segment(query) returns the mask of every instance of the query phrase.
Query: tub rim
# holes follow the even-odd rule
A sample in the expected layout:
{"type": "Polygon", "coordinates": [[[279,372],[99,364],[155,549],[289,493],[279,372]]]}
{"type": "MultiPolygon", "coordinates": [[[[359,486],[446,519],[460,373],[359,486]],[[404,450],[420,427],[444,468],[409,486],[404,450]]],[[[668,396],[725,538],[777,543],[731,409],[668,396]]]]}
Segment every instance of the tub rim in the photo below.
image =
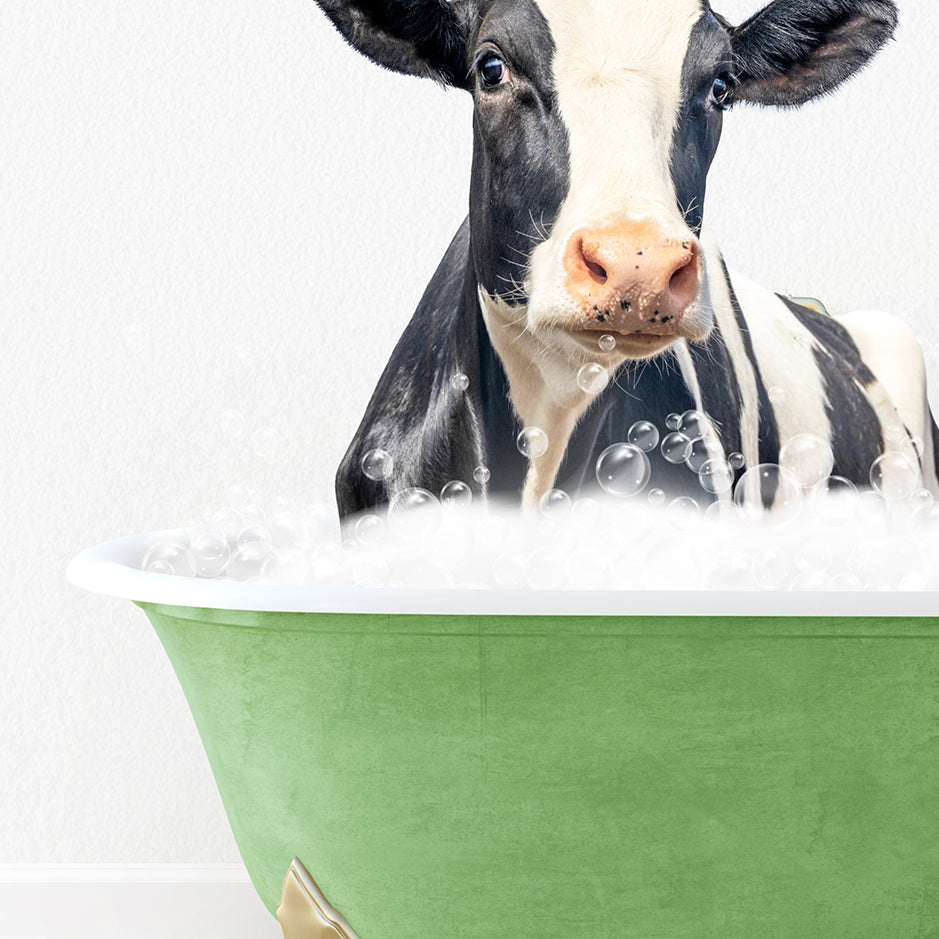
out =
{"type": "Polygon", "coordinates": [[[70,561],[65,576],[73,586],[108,596],[165,606],[280,613],[323,613],[562,616],[720,616],[939,617],[939,591],[872,591],[594,590],[426,589],[420,588],[302,587],[247,583],[146,572],[134,566],[147,548],[158,541],[185,538],[184,528],[129,535],[84,549],[70,561]]]}

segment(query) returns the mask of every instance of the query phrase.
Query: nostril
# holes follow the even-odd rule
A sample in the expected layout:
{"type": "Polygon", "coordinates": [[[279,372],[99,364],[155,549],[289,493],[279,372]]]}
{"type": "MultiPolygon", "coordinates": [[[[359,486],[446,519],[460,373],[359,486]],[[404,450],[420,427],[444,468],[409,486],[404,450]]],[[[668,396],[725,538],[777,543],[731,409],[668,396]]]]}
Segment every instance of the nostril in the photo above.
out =
{"type": "Polygon", "coordinates": [[[672,301],[671,306],[677,311],[682,311],[696,299],[698,291],[698,265],[694,262],[695,258],[692,254],[683,265],[674,271],[669,281],[668,292],[669,296],[672,301]]]}
{"type": "Polygon", "coordinates": [[[608,279],[608,274],[603,266],[596,262],[584,256],[584,264],[593,279],[599,284],[605,284],[608,279]]]}

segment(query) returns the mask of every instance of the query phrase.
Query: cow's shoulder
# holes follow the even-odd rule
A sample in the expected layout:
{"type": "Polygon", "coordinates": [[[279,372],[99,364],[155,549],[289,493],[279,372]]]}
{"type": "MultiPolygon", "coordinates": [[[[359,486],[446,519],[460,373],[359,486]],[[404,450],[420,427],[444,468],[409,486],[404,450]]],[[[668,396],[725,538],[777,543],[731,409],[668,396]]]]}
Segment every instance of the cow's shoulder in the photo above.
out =
{"type": "Polygon", "coordinates": [[[438,494],[442,485],[451,479],[472,479],[472,470],[479,458],[479,420],[475,394],[460,386],[465,382],[478,387],[478,350],[475,332],[476,317],[467,317],[465,299],[469,251],[469,223],[464,223],[451,243],[383,371],[360,424],[336,474],[336,494],[342,517],[388,502],[394,493],[416,485],[438,494]],[[379,449],[389,454],[392,471],[383,479],[370,479],[363,473],[362,464],[367,453],[379,449]]]}
{"type": "Polygon", "coordinates": [[[848,331],[870,369],[884,381],[883,374],[896,371],[904,376],[904,382],[921,389],[925,382],[925,365],[921,346],[912,328],[898,316],[878,310],[861,310],[837,315],[832,317],[848,331]]]}

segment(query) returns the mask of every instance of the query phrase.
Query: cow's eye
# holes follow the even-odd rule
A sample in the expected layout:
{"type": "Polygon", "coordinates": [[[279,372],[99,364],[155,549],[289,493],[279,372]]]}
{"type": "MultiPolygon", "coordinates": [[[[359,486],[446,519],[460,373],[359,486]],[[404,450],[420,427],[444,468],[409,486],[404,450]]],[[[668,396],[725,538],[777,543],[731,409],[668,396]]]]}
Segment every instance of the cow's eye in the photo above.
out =
{"type": "Polygon", "coordinates": [[[482,84],[487,87],[492,87],[506,83],[509,79],[509,71],[503,60],[496,55],[490,54],[482,58],[479,64],[479,73],[482,84]]]}
{"type": "Polygon", "coordinates": [[[730,76],[718,76],[713,83],[710,94],[710,101],[713,106],[720,110],[725,110],[731,105],[733,92],[735,88],[736,84],[730,76]]]}

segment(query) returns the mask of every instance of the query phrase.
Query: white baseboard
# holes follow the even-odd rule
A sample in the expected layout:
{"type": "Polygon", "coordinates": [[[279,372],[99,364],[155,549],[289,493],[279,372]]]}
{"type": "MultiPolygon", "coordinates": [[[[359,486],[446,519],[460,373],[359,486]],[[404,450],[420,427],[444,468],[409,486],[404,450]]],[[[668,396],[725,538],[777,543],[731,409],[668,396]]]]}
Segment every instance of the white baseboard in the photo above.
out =
{"type": "Polygon", "coordinates": [[[275,918],[263,907],[242,865],[96,865],[22,864],[0,866],[0,936],[4,939],[282,939],[281,929],[275,918]]]}

